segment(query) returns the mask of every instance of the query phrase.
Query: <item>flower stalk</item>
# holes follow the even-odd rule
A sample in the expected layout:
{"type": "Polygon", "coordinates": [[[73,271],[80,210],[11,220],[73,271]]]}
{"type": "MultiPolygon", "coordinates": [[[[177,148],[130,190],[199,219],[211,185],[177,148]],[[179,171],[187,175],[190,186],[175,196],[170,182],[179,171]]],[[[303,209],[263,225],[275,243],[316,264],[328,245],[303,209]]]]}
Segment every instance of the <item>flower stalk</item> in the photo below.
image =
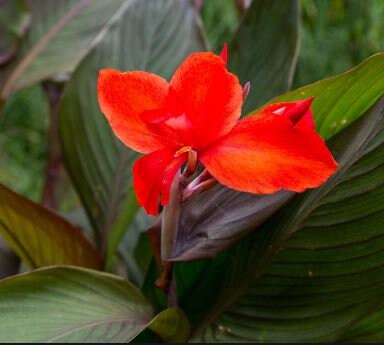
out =
{"type": "Polygon", "coordinates": [[[210,188],[216,184],[217,182],[209,173],[206,169],[191,182],[187,185],[184,184],[192,178],[196,172],[197,164],[197,155],[194,150],[190,149],[182,153],[188,152],[188,158],[183,172],[177,172],[171,186],[169,202],[163,209],[161,221],[161,247],[160,254],[161,260],[160,277],[154,284],[161,289],[167,294],[169,307],[177,305],[176,290],[176,284],[173,275],[173,263],[168,260],[172,257],[178,233],[179,221],[181,210],[181,204],[194,194],[210,188]]]}
{"type": "Polygon", "coordinates": [[[186,186],[186,187],[182,192],[182,201],[184,202],[188,200],[191,196],[202,192],[211,188],[215,185],[217,184],[217,180],[212,177],[206,169],[190,183],[186,186]]]}
{"type": "Polygon", "coordinates": [[[161,237],[161,258],[162,262],[163,262],[171,258],[176,240],[177,235],[179,218],[181,209],[180,200],[181,202],[180,183],[180,172],[176,173],[176,174],[171,186],[169,203],[164,207],[163,212],[162,222],[161,237]]]}
{"type": "Polygon", "coordinates": [[[156,286],[161,289],[167,294],[169,307],[176,305],[176,286],[173,277],[173,262],[168,261],[172,256],[177,237],[179,220],[181,208],[181,186],[180,184],[181,176],[180,172],[177,172],[171,186],[169,203],[165,206],[163,210],[161,230],[161,270],[159,279],[155,283],[156,286]]]}

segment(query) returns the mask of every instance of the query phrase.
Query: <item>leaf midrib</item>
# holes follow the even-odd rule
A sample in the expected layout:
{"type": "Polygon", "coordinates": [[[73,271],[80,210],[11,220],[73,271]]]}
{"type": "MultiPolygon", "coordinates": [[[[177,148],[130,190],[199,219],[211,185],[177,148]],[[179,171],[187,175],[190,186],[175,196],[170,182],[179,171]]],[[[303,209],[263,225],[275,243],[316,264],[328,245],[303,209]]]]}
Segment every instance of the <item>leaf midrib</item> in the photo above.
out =
{"type": "MultiPolygon", "coordinates": [[[[92,321],[92,322],[82,324],[79,326],[64,332],[58,334],[54,336],[43,341],[42,342],[48,343],[55,342],[70,335],[88,328],[92,328],[101,325],[112,323],[122,323],[133,322],[135,326],[140,326],[140,331],[144,329],[150,320],[141,320],[124,317],[120,317],[122,318],[105,319],[92,321]]],[[[134,336],[131,336],[127,341],[131,340],[134,336]]]]}

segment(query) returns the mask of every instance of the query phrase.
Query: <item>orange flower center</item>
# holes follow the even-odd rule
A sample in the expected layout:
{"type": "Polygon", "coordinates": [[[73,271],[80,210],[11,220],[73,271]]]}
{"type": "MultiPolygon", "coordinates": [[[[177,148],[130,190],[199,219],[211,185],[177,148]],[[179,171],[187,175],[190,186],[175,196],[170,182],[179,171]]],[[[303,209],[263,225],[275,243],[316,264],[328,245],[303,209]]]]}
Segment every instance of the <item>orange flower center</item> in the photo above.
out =
{"type": "Polygon", "coordinates": [[[175,157],[177,157],[187,152],[189,152],[193,149],[192,148],[191,146],[184,146],[176,152],[174,156],[175,157]]]}

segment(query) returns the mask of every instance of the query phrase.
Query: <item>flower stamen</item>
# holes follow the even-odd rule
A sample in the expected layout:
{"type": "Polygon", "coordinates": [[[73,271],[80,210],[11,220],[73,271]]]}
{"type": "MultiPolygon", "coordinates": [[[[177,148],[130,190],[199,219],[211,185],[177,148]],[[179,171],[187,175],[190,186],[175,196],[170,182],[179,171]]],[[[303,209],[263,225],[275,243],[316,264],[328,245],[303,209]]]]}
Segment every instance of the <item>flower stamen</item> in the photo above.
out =
{"type": "Polygon", "coordinates": [[[251,86],[250,82],[247,82],[244,86],[242,94],[243,102],[243,104],[246,100],[250,90],[250,86],[251,86]]]}
{"type": "Polygon", "coordinates": [[[217,181],[206,169],[189,184],[187,186],[183,191],[182,196],[182,200],[185,201],[190,198],[193,194],[196,194],[204,191],[209,189],[215,185],[216,183],[217,185],[217,181]]]}
{"type": "Polygon", "coordinates": [[[190,146],[183,146],[182,148],[177,151],[176,152],[174,156],[174,157],[178,157],[187,152],[191,151],[192,149],[192,147],[190,146]]]}
{"type": "Polygon", "coordinates": [[[178,157],[183,154],[188,152],[188,156],[187,163],[185,169],[183,173],[183,177],[187,178],[194,174],[196,170],[198,161],[197,158],[197,151],[193,150],[191,146],[184,146],[176,152],[174,156],[174,157],[178,157]]]}

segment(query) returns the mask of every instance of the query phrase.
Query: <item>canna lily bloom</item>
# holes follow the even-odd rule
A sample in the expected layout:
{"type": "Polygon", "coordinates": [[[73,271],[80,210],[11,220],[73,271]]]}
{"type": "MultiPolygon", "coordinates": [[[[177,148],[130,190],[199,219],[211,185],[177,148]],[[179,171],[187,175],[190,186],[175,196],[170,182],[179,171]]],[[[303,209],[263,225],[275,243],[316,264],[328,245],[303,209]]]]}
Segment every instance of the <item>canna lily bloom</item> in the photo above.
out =
{"type": "Polygon", "coordinates": [[[98,82],[98,95],[100,107],[118,138],[127,146],[145,155],[135,162],[133,168],[134,187],[139,204],[151,215],[158,215],[160,198],[163,206],[168,205],[171,185],[175,175],[193,152],[195,157],[218,182],[235,190],[259,194],[270,194],[282,189],[299,192],[322,185],[337,168],[337,164],[321,138],[315,131],[311,108],[312,98],[295,102],[280,103],[268,105],[258,113],[239,120],[243,101],[243,90],[237,77],[226,69],[226,48],[220,56],[209,52],[192,53],[178,68],[169,82],[157,75],[141,71],[122,72],[112,69],[100,70],[98,82]]]}

